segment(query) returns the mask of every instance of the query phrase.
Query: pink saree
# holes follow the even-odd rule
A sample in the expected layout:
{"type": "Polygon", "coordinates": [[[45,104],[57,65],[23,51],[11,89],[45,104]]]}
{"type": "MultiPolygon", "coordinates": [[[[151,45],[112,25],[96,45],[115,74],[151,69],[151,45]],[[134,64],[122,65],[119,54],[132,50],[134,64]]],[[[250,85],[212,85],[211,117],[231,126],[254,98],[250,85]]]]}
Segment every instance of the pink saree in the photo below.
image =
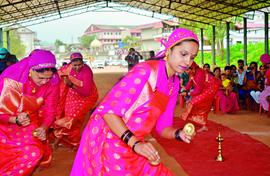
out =
{"type": "Polygon", "coordinates": [[[148,62],[138,64],[119,82],[103,100],[91,116],[87,126],[84,131],[80,146],[75,159],[71,173],[71,176],[85,176],[102,175],[106,176],[119,175],[131,176],[136,175],[150,175],[163,176],[172,175],[170,171],[165,168],[163,164],[156,166],[151,165],[147,159],[133,152],[131,148],[127,145],[117,136],[113,133],[103,120],[103,115],[107,113],[112,113],[121,117],[127,126],[134,134],[138,139],[143,140],[146,135],[150,134],[154,126],[159,133],[163,128],[172,125],[173,117],[173,110],[175,106],[179,87],[179,80],[174,76],[168,80],[167,79],[164,61],[146,61],[148,62]],[[169,85],[163,83],[169,82],[169,85]]]}
{"type": "Polygon", "coordinates": [[[55,137],[60,138],[63,143],[74,146],[78,146],[80,141],[81,133],[81,129],[85,118],[87,114],[94,106],[98,98],[98,94],[96,86],[93,80],[93,74],[91,69],[85,64],[77,74],[74,70],[73,71],[70,64],[61,68],[58,72],[61,77],[62,77],[60,85],[60,97],[59,102],[57,108],[57,113],[56,120],[54,124],[54,130],[53,132],[55,137]],[[70,88],[64,83],[63,76],[68,76],[69,78],[76,87],[77,88],[70,88]]]}
{"type": "MultiPolygon", "coordinates": [[[[16,124],[13,124],[5,122],[0,122],[0,167],[0,175],[29,175],[32,173],[36,166],[40,164],[46,167],[50,162],[52,158],[52,154],[47,142],[48,141],[43,142],[38,139],[32,135],[33,131],[41,124],[44,119],[42,119],[42,113],[39,109],[45,109],[41,107],[44,103],[44,100],[47,101],[45,97],[47,93],[45,90],[52,90],[49,85],[45,85],[41,87],[35,95],[31,95],[28,93],[22,95],[23,89],[22,84],[16,81],[6,78],[4,81],[3,88],[1,94],[0,105],[1,103],[0,111],[0,115],[9,117],[11,115],[16,115],[17,112],[26,112],[30,115],[31,122],[30,126],[20,127],[16,124]]],[[[29,81],[24,85],[29,86],[29,81]]],[[[53,96],[57,98],[54,94],[53,96]]],[[[24,87],[25,88],[29,90],[28,88],[24,87]]]]}
{"type": "Polygon", "coordinates": [[[45,84],[39,86],[35,84],[29,76],[30,69],[54,68],[56,63],[55,56],[50,51],[42,50],[34,50],[29,56],[10,66],[0,75],[0,90],[1,94],[0,101],[0,176],[7,176],[30,175],[36,167],[40,165],[44,166],[48,166],[52,158],[52,153],[46,140],[44,142],[33,136],[33,131],[40,126],[47,128],[50,126],[55,116],[55,109],[58,97],[59,91],[58,83],[59,79],[57,74],[53,74],[52,78],[45,84]],[[26,126],[20,126],[9,122],[9,118],[16,115],[21,112],[26,112],[30,118],[30,125],[26,126]]]}

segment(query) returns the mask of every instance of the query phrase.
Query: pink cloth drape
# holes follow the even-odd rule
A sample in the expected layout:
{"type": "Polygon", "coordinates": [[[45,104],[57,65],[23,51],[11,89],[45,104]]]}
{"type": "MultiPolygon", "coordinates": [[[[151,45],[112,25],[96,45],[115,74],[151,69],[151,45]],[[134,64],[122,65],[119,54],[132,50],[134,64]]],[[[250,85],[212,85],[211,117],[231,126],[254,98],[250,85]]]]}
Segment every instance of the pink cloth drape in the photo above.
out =
{"type": "Polygon", "coordinates": [[[58,75],[54,74],[51,80],[44,85],[40,86],[36,85],[29,76],[29,71],[34,68],[38,69],[47,68],[54,68],[56,61],[54,56],[50,51],[42,50],[34,50],[28,57],[9,67],[0,75],[0,89],[1,93],[0,102],[0,175],[10,175],[14,176],[25,175],[30,175],[38,165],[48,166],[51,160],[51,155],[52,153],[48,145],[47,141],[41,142],[40,140],[33,136],[33,130],[41,126],[49,127],[54,119],[56,114],[55,108],[56,106],[59,93],[58,75]],[[31,120],[30,125],[24,127],[9,123],[10,116],[15,116],[20,112],[27,112],[31,120]]]}
{"type": "MultiPolygon", "coordinates": [[[[48,127],[54,119],[55,113],[54,107],[56,106],[56,101],[58,96],[59,90],[56,85],[48,84],[38,88],[35,94],[32,93],[31,80],[27,81],[24,85],[13,80],[6,79],[1,93],[1,107],[5,106],[13,109],[12,105],[19,105],[23,104],[22,112],[27,112],[30,116],[31,120],[31,124],[25,127],[21,127],[15,124],[11,124],[6,121],[7,119],[0,121],[0,175],[30,175],[36,166],[41,163],[44,166],[49,164],[51,160],[51,152],[46,141],[42,142],[32,135],[33,131],[42,124],[48,127]],[[21,95],[22,92],[24,96],[16,99],[20,102],[16,103],[14,98],[10,98],[2,99],[7,95],[21,95]],[[22,90],[24,86],[25,91],[22,90]],[[20,101],[26,99],[26,101],[20,101]]],[[[0,108],[0,120],[2,116],[9,117],[12,115],[16,115],[16,111],[13,113],[9,113],[2,108],[0,108]]]]}
{"type": "Polygon", "coordinates": [[[84,131],[80,146],[75,159],[72,170],[71,175],[91,176],[100,174],[105,176],[118,175],[173,175],[161,164],[157,166],[152,166],[147,159],[133,152],[129,146],[125,144],[122,140],[111,131],[102,118],[105,113],[112,113],[122,118],[127,126],[134,134],[139,139],[144,140],[144,137],[150,133],[154,127],[159,133],[165,128],[172,125],[173,117],[173,111],[175,106],[179,88],[179,82],[178,77],[174,76],[167,80],[165,65],[165,61],[148,61],[146,62],[137,64],[106,96],[91,116],[88,124],[84,131]]]}

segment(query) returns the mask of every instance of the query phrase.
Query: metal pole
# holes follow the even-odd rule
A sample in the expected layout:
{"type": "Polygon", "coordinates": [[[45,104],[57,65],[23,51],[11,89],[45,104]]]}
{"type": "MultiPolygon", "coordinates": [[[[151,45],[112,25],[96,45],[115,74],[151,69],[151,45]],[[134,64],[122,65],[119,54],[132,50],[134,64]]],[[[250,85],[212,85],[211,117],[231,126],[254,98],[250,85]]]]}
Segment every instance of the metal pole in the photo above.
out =
{"type": "Polygon", "coordinates": [[[4,29],[0,28],[0,47],[3,47],[3,30],[4,29]]]}
{"type": "Polygon", "coordinates": [[[247,62],[247,18],[243,18],[244,26],[244,34],[243,38],[244,36],[243,40],[244,46],[243,45],[244,49],[244,65],[245,65],[249,64],[247,62]]]}
{"type": "Polygon", "coordinates": [[[8,31],[10,30],[6,31],[6,36],[7,44],[7,48],[10,52],[10,31],[8,31]]]}
{"type": "Polygon", "coordinates": [[[268,40],[269,36],[268,33],[269,29],[268,24],[269,26],[268,17],[268,13],[266,12],[264,13],[265,19],[264,17],[265,29],[265,40],[264,38],[265,42],[265,53],[269,54],[267,53],[269,53],[269,44],[268,40]]]}
{"type": "Polygon", "coordinates": [[[215,26],[212,26],[213,35],[212,36],[212,41],[213,39],[212,46],[212,64],[215,65],[216,65],[216,60],[215,45],[215,26]]]}
{"type": "Polygon", "coordinates": [[[203,39],[203,35],[204,37],[203,32],[203,28],[199,29],[201,30],[201,63],[203,66],[204,62],[204,53],[203,46],[204,46],[203,39]]]}
{"type": "Polygon", "coordinates": [[[229,44],[230,40],[230,32],[229,34],[230,30],[230,23],[228,22],[226,22],[226,65],[230,65],[230,42],[229,44]]]}

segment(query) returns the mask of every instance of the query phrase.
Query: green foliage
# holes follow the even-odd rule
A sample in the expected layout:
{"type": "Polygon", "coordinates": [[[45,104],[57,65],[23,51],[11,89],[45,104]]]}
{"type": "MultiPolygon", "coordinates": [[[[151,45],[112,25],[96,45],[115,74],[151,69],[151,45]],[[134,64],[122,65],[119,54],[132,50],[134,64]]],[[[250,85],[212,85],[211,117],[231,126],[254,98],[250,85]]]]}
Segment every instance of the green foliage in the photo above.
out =
{"type": "Polygon", "coordinates": [[[95,40],[96,36],[94,35],[88,36],[90,35],[84,35],[80,37],[79,36],[79,41],[84,48],[89,48],[92,41],[95,40]]]}
{"type": "MultiPolygon", "coordinates": [[[[11,30],[9,34],[10,40],[10,47],[9,52],[12,54],[16,55],[17,58],[21,58],[25,56],[26,52],[26,47],[22,42],[17,32],[18,31],[12,30],[11,30]]],[[[3,41],[4,45],[3,47],[7,48],[7,39],[5,34],[4,33],[3,41]]]]}
{"type": "MultiPolygon", "coordinates": [[[[212,39],[213,33],[213,27],[210,25],[203,24],[201,23],[193,22],[185,20],[182,19],[180,25],[178,26],[182,27],[187,28],[194,31],[195,33],[199,35],[200,38],[201,34],[201,29],[203,29],[204,42],[205,42],[209,45],[211,45],[213,42],[213,37],[212,39]]],[[[217,55],[219,55],[222,61],[225,57],[224,43],[224,39],[226,35],[226,23],[218,23],[216,27],[215,26],[215,31],[216,51],[217,55]]],[[[237,19],[238,18],[232,18],[231,22],[232,21],[235,21],[230,23],[230,29],[233,29],[235,24],[234,23],[234,22],[238,22],[237,19]]]]}
{"type": "Polygon", "coordinates": [[[125,48],[134,48],[140,45],[140,39],[136,37],[131,36],[127,36],[123,39],[124,47],[125,48]]]}
{"type": "Polygon", "coordinates": [[[59,47],[62,45],[65,45],[65,43],[58,39],[56,39],[54,43],[55,46],[57,51],[59,51],[59,47]]]}
{"type": "MultiPolygon", "coordinates": [[[[247,47],[247,62],[248,64],[253,61],[257,62],[259,66],[261,64],[260,61],[260,55],[264,53],[264,43],[262,42],[258,42],[260,43],[252,44],[248,44],[247,47]]],[[[230,47],[230,65],[232,64],[237,65],[237,61],[240,59],[244,60],[244,53],[243,44],[237,44],[230,47]]],[[[216,58],[216,66],[222,67],[222,68],[226,66],[226,59],[222,60],[221,59],[220,55],[217,55],[216,58]]],[[[209,52],[204,52],[204,63],[207,63],[212,64],[212,55],[211,51],[209,52]]],[[[199,52],[199,53],[195,60],[196,63],[201,64],[201,52],[199,52]]],[[[226,49],[225,51],[225,56],[226,54],[226,49]]]]}

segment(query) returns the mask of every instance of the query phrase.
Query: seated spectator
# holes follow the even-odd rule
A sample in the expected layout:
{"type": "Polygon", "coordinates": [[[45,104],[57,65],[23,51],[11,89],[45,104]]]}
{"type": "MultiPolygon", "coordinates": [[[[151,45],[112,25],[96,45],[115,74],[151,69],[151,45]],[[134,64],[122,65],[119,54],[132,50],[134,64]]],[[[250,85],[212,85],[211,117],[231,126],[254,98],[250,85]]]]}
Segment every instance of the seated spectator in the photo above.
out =
{"type": "Polygon", "coordinates": [[[222,113],[234,113],[238,111],[239,109],[238,101],[237,96],[238,95],[234,92],[233,91],[233,84],[231,80],[227,79],[227,77],[225,73],[223,73],[222,75],[221,73],[222,86],[217,95],[220,99],[220,109],[222,113]]]}
{"type": "Polygon", "coordinates": [[[261,55],[260,59],[262,63],[268,67],[268,68],[265,74],[265,82],[264,89],[259,96],[259,102],[262,106],[265,111],[269,111],[269,104],[270,88],[270,66],[269,68],[270,64],[270,56],[268,54],[264,54],[262,55],[261,55]]]}
{"type": "Polygon", "coordinates": [[[224,68],[224,72],[226,75],[227,79],[232,80],[232,76],[231,67],[229,66],[225,66],[224,68]]]}
{"type": "Polygon", "coordinates": [[[259,98],[260,94],[264,89],[265,82],[265,78],[266,66],[262,65],[261,65],[259,69],[260,69],[260,71],[256,79],[258,84],[258,89],[259,89],[258,91],[254,91],[254,90],[250,92],[251,97],[254,99],[257,104],[259,104],[259,98]]]}
{"type": "Polygon", "coordinates": [[[206,63],[203,65],[203,70],[208,71],[206,72],[211,72],[210,68],[210,64],[206,63]]]}
{"type": "Polygon", "coordinates": [[[255,108],[256,107],[252,106],[254,102],[250,95],[251,90],[252,91],[256,91],[259,90],[256,78],[257,78],[259,73],[257,69],[257,63],[255,62],[251,62],[249,68],[248,66],[248,71],[247,71],[244,79],[244,83],[242,89],[244,90],[245,100],[246,108],[247,110],[251,110],[255,108]]]}
{"type": "Polygon", "coordinates": [[[218,79],[221,79],[221,71],[220,67],[215,67],[213,71],[214,76],[218,79]]]}

